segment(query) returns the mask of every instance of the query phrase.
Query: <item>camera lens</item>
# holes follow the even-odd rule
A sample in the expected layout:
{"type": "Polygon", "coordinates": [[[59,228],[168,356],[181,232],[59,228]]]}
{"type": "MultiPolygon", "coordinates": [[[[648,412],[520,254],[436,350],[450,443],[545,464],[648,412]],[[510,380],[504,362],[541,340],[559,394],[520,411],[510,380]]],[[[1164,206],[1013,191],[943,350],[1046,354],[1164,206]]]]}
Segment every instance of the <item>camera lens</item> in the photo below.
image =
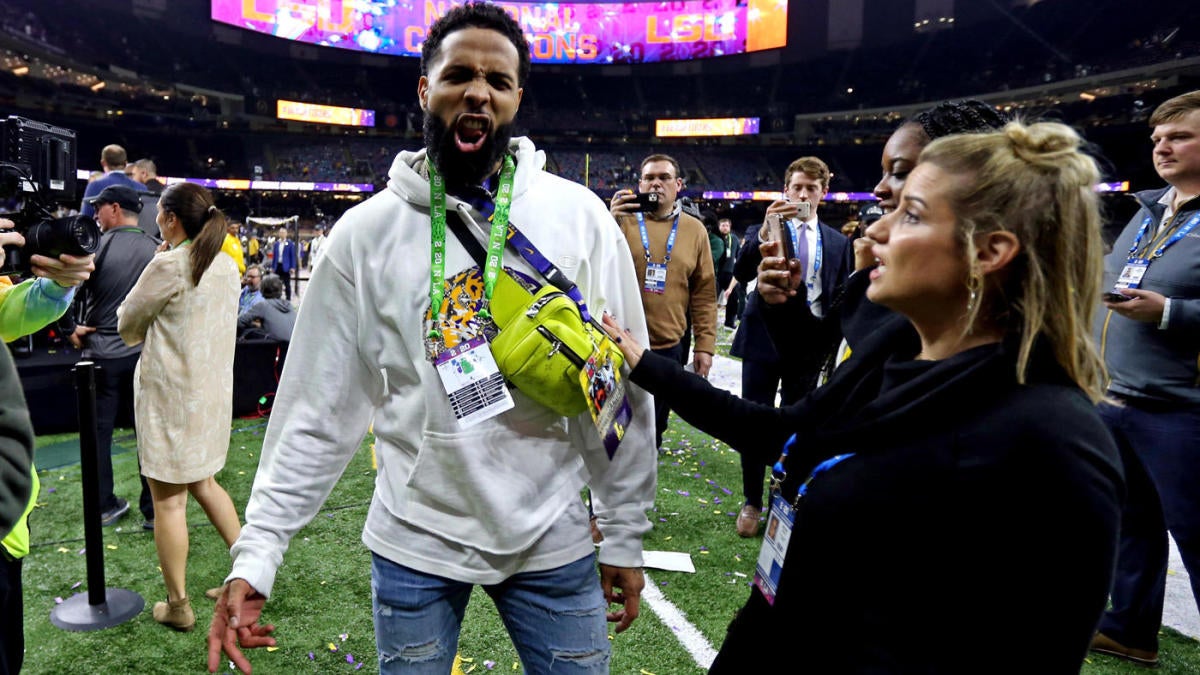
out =
{"type": "Polygon", "coordinates": [[[25,253],[30,256],[39,255],[55,258],[62,254],[82,256],[94,253],[98,248],[100,237],[100,231],[94,220],[88,216],[81,215],[62,218],[44,220],[30,227],[26,235],[25,253]]]}

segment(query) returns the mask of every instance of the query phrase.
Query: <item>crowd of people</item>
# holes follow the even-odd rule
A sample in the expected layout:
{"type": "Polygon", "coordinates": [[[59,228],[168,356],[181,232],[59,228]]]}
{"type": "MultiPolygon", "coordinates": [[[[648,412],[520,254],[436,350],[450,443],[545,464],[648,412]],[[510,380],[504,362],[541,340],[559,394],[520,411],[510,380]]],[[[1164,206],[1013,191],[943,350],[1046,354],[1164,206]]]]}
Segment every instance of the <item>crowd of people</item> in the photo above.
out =
{"type": "MultiPolygon", "coordinates": [[[[0,330],[15,292],[45,294],[47,310],[26,301],[21,331],[65,312],[79,283],[83,299],[72,339],[109,372],[98,392],[102,439],[121,404],[135,407],[145,523],[153,531],[166,593],[153,619],[179,631],[197,623],[186,585],[188,494],[196,498],[231,553],[230,573],[209,595],[216,600],[207,639],[209,669],[251,669],[246,649],[273,646],[275,627],[259,622],[291,538],[316,515],[370,427],[379,471],[361,539],[371,552],[372,606],[380,672],[450,672],[471,590],[480,585],[494,601],[527,672],[608,672],[611,652],[641,610],[643,546],[656,491],[656,462],[671,411],[741,453],[744,495],[736,533],[764,539],[750,595],[731,625],[710,672],[745,673],[749,664],[804,662],[816,672],[1025,672],[1077,673],[1090,650],[1155,665],[1165,583],[1167,531],[1174,535],[1200,600],[1197,463],[1200,279],[1192,262],[1200,223],[1200,91],[1174,96],[1149,115],[1152,162],[1165,187],[1136,195],[1140,209],[1105,256],[1096,184],[1102,175],[1081,134],[1060,123],[1007,118],[979,101],[944,102],[896,125],[883,150],[873,204],[845,234],[822,220],[833,158],[804,155],[779,168],[780,196],[739,240],[729,219],[700,212],[680,196],[688,178],[675,156],[650,151],[607,204],[586,187],[545,171],[545,154],[514,131],[531,66],[520,26],[495,4],[469,3],[449,10],[428,30],[417,84],[425,147],[394,158],[387,188],[346,213],[329,238],[320,235],[301,312],[288,300],[300,253],[285,227],[252,258],[207,189],[184,182],[165,188],[152,207],[161,244],[137,225],[145,203],[121,151],[104,149],[105,175],[88,186],[83,205],[104,230],[95,258],[33,259],[38,277],[0,296],[0,330]],[[239,327],[291,343],[284,369],[244,518],[216,479],[228,449],[233,355],[239,327]],[[530,333],[573,357],[584,396],[601,387],[608,398],[598,409],[566,417],[537,400],[538,379],[517,384],[500,345],[513,313],[538,322],[549,288],[590,326],[592,354],[582,354],[547,321],[530,333]],[[708,384],[722,306],[743,368],[741,397],[708,384]],[[994,649],[1016,626],[1026,647],[994,649]],[[513,286],[536,298],[513,312],[513,286]]],[[[7,568],[3,597],[20,617],[20,560],[29,548],[24,515],[36,493],[31,431],[18,420],[4,429],[2,510],[7,568]]],[[[130,506],[112,494],[111,459],[100,457],[104,523],[119,521],[130,506]]],[[[20,670],[20,622],[3,634],[5,669],[20,670]]],[[[10,367],[0,369],[4,405],[21,405],[10,367]]]]}

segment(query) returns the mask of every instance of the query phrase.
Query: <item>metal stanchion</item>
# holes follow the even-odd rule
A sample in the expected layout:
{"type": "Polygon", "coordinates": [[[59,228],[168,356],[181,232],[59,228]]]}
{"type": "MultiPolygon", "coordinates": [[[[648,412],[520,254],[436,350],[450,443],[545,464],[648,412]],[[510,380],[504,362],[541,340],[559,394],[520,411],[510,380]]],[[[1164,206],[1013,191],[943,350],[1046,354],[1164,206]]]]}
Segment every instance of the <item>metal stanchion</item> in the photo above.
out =
{"type": "Polygon", "coordinates": [[[80,429],[80,450],[83,496],[87,576],[88,589],[86,594],[78,593],[55,606],[50,617],[52,623],[61,629],[73,631],[92,631],[119,625],[139,614],[144,607],[144,599],[135,592],[123,589],[106,588],[103,553],[104,549],[100,510],[97,462],[96,413],[94,364],[90,361],[79,361],[75,367],[80,429]]]}

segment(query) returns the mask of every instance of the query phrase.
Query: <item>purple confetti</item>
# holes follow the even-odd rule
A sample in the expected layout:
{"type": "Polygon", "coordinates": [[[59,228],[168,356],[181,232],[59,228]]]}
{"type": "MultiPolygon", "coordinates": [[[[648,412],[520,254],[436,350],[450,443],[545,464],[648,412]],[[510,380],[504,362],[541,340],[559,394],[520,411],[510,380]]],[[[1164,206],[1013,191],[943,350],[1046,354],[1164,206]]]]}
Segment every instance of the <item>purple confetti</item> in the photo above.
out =
{"type": "Polygon", "coordinates": [[[658,520],[661,522],[667,522],[667,519],[665,518],[660,517],[658,520]]]}
{"type": "Polygon", "coordinates": [[[309,660],[315,660],[315,656],[313,652],[309,651],[308,656],[309,660]]]}
{"type": "Polygon", "coordinates": [[[62,597],[58,596],[57,595],[54,599],[56,604],[62,604],[64,601],[62,597]]]}
{"type": "Polygon", "coordinates": [[[705,551],[709,550],[707,546],[700,546],[699,549],[701,551],[705,551]]]}
{"type": "Polygon", "coordinates": [[[677,462],[672,462],[671,466],[680,466],[680,462],[676,461],[677,462]]]}
{"type": "Polygon", "coordinates": [[[78,551],[77,555],[82,555],[86,553],[86,548],[82,548],[78,551]]]}
{"type": "Polygon", "coordinates": [[[351,664],[355,663],[354,656],[353,658],[352,654],[348,653],[346,656],[346,662],[351,664]]]}
{"type": "Polygon", "coordinates": [[[71,586],[71,590],[73,590],[81,586],[82,585],[82,581],[77,581],[71,586]]]}
{"type": "Polygon", "coordinates": [[[677,494],[678,494],[685,497],[690,496],[690,492],[683,490],[677,490],[677,494]]]}
{"type": "Polygon", "coordinates": [[[661,581],[659,582],[660,586],[664,586],[668,585],[668,582],[666,581],[661,581]]]}
{"type": "Polygon", "coordinates": [[[724,494],[728,496],[732,494],[732,491],[726,488],[721,487],[721,489],[724,494]]]}
{"type": "Polygon", "coordinates": [[[721,499],[718,497],[714,497],[713,499],[713,503],[714,505],[718,505],[722,503],[721,499]]]}
{"type": "Polygon", "coordinates": [[[363,664],[363,662],[356,663],[355,670],[358,670],[362,668],[363,664]]]}
{"type": "Polygon", "coordinates": [[[693,478],[699,479],[702,477],[700,473],[694,473],[693,476],[693,478]]]}
{"type": "Polygon", "coordinates": [[[57,488],[53,487],[51,487],[47,489],[47,493],[55,493],[57,490],[57,488]]]}
{"type": "Polygon", "coordinates": [[[487,670],[491,670],[495,668],[496,662],[489,660],[484,660],[483,664],[487,670]]]}
{"type": "Polygon", "coordinates": [[[706,466],[706,462],[700,459],[699,464],[701,467],[706,466]]]}

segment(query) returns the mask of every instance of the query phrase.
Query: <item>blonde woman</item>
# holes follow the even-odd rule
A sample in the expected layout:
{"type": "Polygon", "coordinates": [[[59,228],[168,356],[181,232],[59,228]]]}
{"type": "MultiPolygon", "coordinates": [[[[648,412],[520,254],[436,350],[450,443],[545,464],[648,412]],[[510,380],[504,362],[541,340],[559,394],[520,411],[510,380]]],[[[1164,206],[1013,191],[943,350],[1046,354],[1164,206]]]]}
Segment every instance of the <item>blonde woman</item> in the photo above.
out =
{"type": "Polygon", "coordinates": [[[167,592],[167,601],[154,604],[154,620],[177,630],[191,630],[196,622],[186,591],[186,563],[189,545],[186,512],[188,494],[196,498],[228,547],[240,534],[239,517],[230,497],[214,478],[226,460],[232,409],[232,387],[239,275],[233,259],[219,255],[226,233],[225,220],[208,190],[194,184],[182,183],[169,187],[159,199],[157,221],[165,242],[118,310],[120,336],[130,345],[146,342],[134,377],[139,459],[152,493],[156,514],[155,543],[167,592]]]}
{"type": "MultiPolygon", "coordinates": [[[[998,132],[945,137],[927,145],[903,187],[897,208],[865,231],[879,264],[870,274],[869,298],[904,316],[863,340],[826,386],[791,406],[777,409],[734,398],[642,348],[608,316],[604,320],[633,368],[630,379],[665,401],[686,420],[737,448],[749,448],[777,466],[769,523],[781,534],[759,559],[767,561],[745,607],[733,621],[711,673],[736,673],[767,660],[816,672],[1078,673],[1107,598],[1115,558],[1122,486],[1119,456],[1093,405],[1102,395],[1102,368],[1090,337],[1091,319],[1100,299],[1101,250],[1095,162],[1078,150],[1082,140],[1063,124],[1010,124],[998,132]]],[[[758,287],[767,303],[782,301],[798,285],[774,243],[766,243],[758,287]]]]}

